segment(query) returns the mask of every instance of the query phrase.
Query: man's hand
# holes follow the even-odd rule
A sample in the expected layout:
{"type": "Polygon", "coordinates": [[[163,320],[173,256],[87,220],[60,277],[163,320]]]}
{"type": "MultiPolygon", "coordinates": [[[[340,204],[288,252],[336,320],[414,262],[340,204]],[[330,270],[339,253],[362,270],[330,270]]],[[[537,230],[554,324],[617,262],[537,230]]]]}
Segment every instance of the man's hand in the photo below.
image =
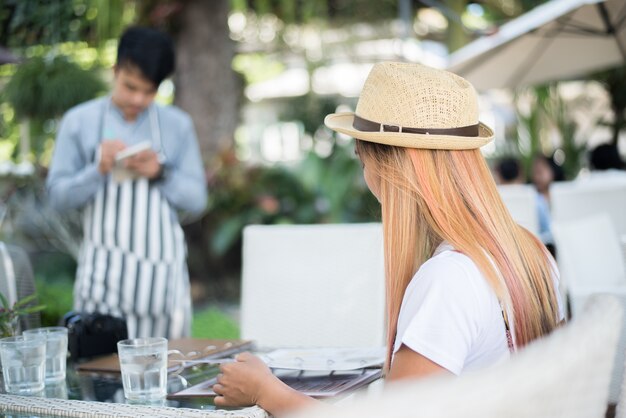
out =
{"type": "Polygon", "coordinates": [[[130,157],[125,160],[125,167],[142,177],[145,177],[149,179],[153,179],[159,175],[161,168],[161,164],[159,163],[158,156],[153,150],[149,149],[140,152],[130,157]]]}
{"type": "Polygon", "coordinates": [[[127,147],[121,140],[115,139],[117,140],[105,140],[101,142],[100,149],[100,159],[98,169],[101,174],[106,174],[110,172],[113,167],[115,163],[115,155],[127,147]]]}

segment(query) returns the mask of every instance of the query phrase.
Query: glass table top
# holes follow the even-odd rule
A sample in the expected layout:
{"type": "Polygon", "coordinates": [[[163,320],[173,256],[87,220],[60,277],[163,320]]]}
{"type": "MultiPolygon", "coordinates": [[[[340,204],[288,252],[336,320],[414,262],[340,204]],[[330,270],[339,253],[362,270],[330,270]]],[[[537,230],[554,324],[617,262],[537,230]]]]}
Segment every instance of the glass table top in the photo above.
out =
{"type": "MultiPolygon", "coordinates": [[[[181,408],[188,408],[206,410],[216,410],[211,397],[203,398],[188,398],[166,399],[154,402],[132,402],[125,399],[120,374],[112,373],[100,373],[81,371],[76,370],[75,364],[68,362],[66,380],[53,384],[47,383],[44,391],[34,396],[40,398],[92,401],[106,403],[120,403],[135,405],[162,406],[181,408]]],[[[218,366],[212,365],[195,365],[185,369],[180,375],[168,374],[168,393],[173,393],[214,377],[218,372],[218,366]]],[[[32,418],[32,414],[24,415],[13,414],[5,416],[17,417],[28,416],[32,418]]],[[[4,384],[0,384],[0,393],[5,394],[4,384]]],[[[36,415],[42,417],[48,417],[45,415],[36,415]]]]}

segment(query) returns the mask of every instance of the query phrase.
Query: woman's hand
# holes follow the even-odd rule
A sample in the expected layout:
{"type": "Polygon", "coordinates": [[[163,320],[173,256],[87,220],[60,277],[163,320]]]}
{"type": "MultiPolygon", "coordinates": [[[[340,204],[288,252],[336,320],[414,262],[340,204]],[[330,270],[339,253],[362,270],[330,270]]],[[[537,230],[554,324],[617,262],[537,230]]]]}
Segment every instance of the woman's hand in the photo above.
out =
{"type": "Polygon", "coordinates": [[[258,357],[246,352],[239,354],[235,357],[235,362],[220,364],[220,373],[217,378],[217,382],[213,387],[214,392],[219,395],[214,400],[215,406],[249,406],[258,404],[262,402],[263,393],[272,393],[272,389],[283,383],[273,375],[267,365],[258,357]]]}
{"type": "Polygon", "coordinates": [[[317,402],[313,399],[296,391],[285,384],[275,376],[261,359],[249,353],[240,353],[235,358],[235,362],[220,364],[220,373],[217,378],[217,382],[212,388],[217,395],[214,400],[215,406],[247,406],[258,405],[272,415],[276,416],[299,409],[317,402]]]}

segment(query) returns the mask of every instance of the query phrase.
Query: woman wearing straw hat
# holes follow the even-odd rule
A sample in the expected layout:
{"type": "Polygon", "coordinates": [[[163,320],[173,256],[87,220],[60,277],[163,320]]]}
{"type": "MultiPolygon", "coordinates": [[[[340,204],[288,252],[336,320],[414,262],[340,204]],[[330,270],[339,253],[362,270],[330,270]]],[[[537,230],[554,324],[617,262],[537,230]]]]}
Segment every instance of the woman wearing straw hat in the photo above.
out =
{"type": "MultiPolygon", "coordinates": [[[[416,64],[380,63],[374,66],[364,85],[355,113],[337,113],[326,116],[325,123],[331,129],[356,138],[356,152],[363,163],[365,181],[381,204],[385,254],[388,326],[386,376],[391,380],[443,373],[459,374],[491,365],[509,357],[512,352],[555,329],[564,318],[559,297],[556,268],[552,258],[538,239],[514,222],[500,198],[489,170],[478,148],[493,140],[493,131],[478,121],[477,97],[472,85],[457,75],[416,64]]],[[[238,355],[235,362],[223,365],[214,390],[218,395],[214,403],[219,406],[257,404],[273,414],[285,412],[314,402],[281,383],[257,357],[245,353],[238,355]]]]}

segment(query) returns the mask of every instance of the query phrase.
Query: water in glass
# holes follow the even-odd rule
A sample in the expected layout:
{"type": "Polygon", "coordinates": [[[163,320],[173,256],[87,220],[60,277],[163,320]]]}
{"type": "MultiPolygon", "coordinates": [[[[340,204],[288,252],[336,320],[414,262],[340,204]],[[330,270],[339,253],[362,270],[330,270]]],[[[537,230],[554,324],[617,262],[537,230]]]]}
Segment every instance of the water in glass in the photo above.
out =
{"type": "Polygon", "coordinates": [[[161,344],[149,342],[156,339],[137,339],[137,345],[122,346],[122,342],[118,343],[118,350],[125,397],[130,400],[155,400],[164,398],[166,394],[167,374],[167,339],[161,344]],[[146,344],[141,344],[142,340],[146,344]]]}
{"type": "Polygon", "coordinates": [[[27,395],[36,394],[42,392],[45,386],[45,360],[46,344],[44,339],[25,340],[22,336],[17,337],[10,337],[0,340],[0,356],[2,361],[3,377],[6,392],[14,394],[27,395]]]}
{"type": "Polygon", "coordinates": [[[47,383],[53,382],[57,382],[65,380],[66,374],[67,352],[68,341],[67,328],[63,327],[45,327],[23,331],[24,338],[31,338],[42,337],[46,339],[46,368],[45,379],[47,383]]]}

